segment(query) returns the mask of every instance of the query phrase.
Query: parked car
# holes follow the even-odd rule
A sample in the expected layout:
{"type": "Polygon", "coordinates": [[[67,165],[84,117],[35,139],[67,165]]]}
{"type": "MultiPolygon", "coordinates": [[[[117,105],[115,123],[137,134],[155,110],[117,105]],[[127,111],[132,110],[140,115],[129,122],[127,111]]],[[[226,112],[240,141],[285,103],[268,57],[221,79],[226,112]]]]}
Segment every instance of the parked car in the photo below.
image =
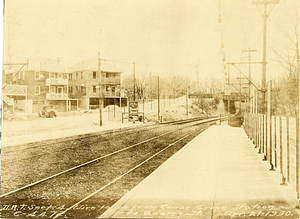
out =
{"type": "Polygon", "coordinates": [[[54,110],[53,106],[45,106],[44,105],[43,110],[39,111],[38,112],[39,117],[43,117],[50,118],[55,117],[57,116],[57,112],[54,110]]]}

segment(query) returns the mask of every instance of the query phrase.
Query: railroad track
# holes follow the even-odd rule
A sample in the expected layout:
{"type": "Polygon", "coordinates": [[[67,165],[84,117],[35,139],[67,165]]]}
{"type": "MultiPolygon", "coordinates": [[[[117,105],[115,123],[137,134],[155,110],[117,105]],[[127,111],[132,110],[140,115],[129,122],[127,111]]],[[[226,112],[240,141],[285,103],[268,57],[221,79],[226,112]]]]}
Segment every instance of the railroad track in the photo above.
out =
{"type": "MultiPolygon", "coordinates": [[[[72,167],[60,172],[36,181],[13,190],[5,193],[1,195],[1,203],[11,200],[18,206],[18,200],[23,200],[29,197],[31,203],[34,197],[43,197],[44,192],[49,195],[52,202],[62,201],[60,199],[55,199],[62,194],[67,195],[68,199],[68,208],[62,209],[55,214],[46,216],[48,217],[65,217],[68,212],[72,212],[74,208],[97,194],[133,172],[154,158],[158,156],[171,147],[193,135],[199,132],[198,126],[218,120],[218,117],[203,121],[188,121],[193,124],[178,128],[176,126],[173,130],[150,138],[104,155],[80,164],[72,167]],[[111,174],[103,173],[100,171],[100,175],[94,177],[97,179],[91,180],[91,179],[95,172],[97,173],[103,168],[108,171],[114,169],[111,174]],[[81,191],[83,187],[94,192],[82,191],[79,196],[82,197],[89,192],[90,194],[80,199],[77,196],[76,191],[81,191]],[[162,138],[176,139],[169,143],[165,143],[162,138]],[[63,188],[71,191],[69,193],[63,192],[56,188],[63,188]],[[68,181],[69,177],[74,177],[74,182],[68,181]],[[123,161],[124,167],[119,165],[119,161],[123,161]],[[73,204],[69,200],[80,200],[73,204]],[[115,164],[119,168],[113,169],[115,164]],[[102,174],[109,177],[101,177],[102,174]],[[81,187],[81,183],[86,186],[81,187]],[[100,190],[98,185],[102,185],[100,190]],[[75,193],[76,198],[72,197],[75,193]],[[50,194],[46,192],[51,190],[50,194]],[[54,186],[57,190],[53,190],[54,186]],[[68,185],[66,188],[66,182],[68,185]]],[[[49,203],[48,198],[39,198],[38,204],[49,203]]]]}
{"type": "MultiPolygon", "coordinates": [[[[185,120],[181,120],[156,124],[150,124],[152,125],[134,127],[117,129],[113,130],[105,131],[82,135],[70,138],[70,137],[59,139],[57,139],[54,143],[53,140],[40,143],[40,142],[33,143],[22,145],[14,146],[18,148],[11,149],[5,148],[2,151],[2,162],[7,163],[14,163],[17,161],[35,158],[40,156],[47,155],[55,153],[59,153],[63,151],[71,149],[76,147],[81,146],[81,141],[88,139],[89,143],[92,144],[97,142],[97,143],[108,140],[101,136],[106,136],[112,134],[118,134],[130,131],[135,131],[149,129],[159,126],[165,126],[173,124],[173,125],[177,125],[199,121],[208,118],[206,117],[199,117],[197,118],[193,118],[185,120]],[[18,152],[23,151],[22,156],[15,156],[15,153],[20,153],[18,152]],[[65,144],[68,142],[76,142],[76,144],[69,144],[66,148],[65,144]],[[30,150],[35,150],[32,152],[27,152],[30,150]],[[28,154],[29,153],[32,155],[28,156],[28,154]]],[[[215,117],[209,117],[212,118],[217,118],[215,117]]]]}
{"type": "MultiPolygon", "coordinates": [[[[35,152],[30,152],[26,157],[22,159],[18,159],[16,155],[12,156],[12,160],[6,160],[3,152],[2,157],[2,180],[5,182],[5,176],[10,174],[6,174],[5,171],[15,171],[22,179],[22,183],[30,185],[31,184],[42,180],[49,177],[49,174],[54,175],[58,174],[56,170],[58,169],[62,169],[61,172],[69,170],[88,162],[99,160],[99,158],[105,157],[109,154],[115,154],[116,152],[125,150],[127,148],[131,148],[131,146],[127,147],[123,147],[121,139],[114,139],[114,142],[119,144],[118,146],[114,146],[112,151],[108,143],[112,138],[112,136],[107,136],[106,138],[99,140],[97,139],[93,140],[89,140],[85,142],[78,141],[75,146],[70,142],[72,146],[67,146],[57,150],[52,154],[48,152],[40,154],[36,154],[35,152]],[[53,160],[60,160],[53,167],[52,169],[45,169],[49,164],[51,164],[53,160]],[[34,177],[32,178],[27,176],[27,172],[31,172],[33,176],[34,175],[40,175],[40,177],[34,177]],[[39,174],[41,168],[45,170],[43,174],[39,174]],[[80,146],[79,150],[74,150],[74,147],[80,146]],[[93,145],[97,143],[96,147],[91,148],[90,145],[93,145]],[[56,152],[60,152],[63,151],[66,153],[56,154],[56,152]],[[37,169],[33,167],[37,166],[38,165],[41,167],[37,169]],[[65,164],[64,168],[60,166],[63,166],[62,160],[65,164]],[[47,154],[52,156],[45,157],[47,154]],[[36,172],[32,171],[35,169],[36,172]],[[35,155],[30,155],[33,153],[35,155]],[[29,159],[34,158],[36,159],[29,159]]],[[[155,126],[152,137],[149,138],[152,139],[160,138],[155,135],[162,136],[172,132],[167,130],[171,129],[167,126],[160,126],[160,128],[164,127],[168,127],[167,129],[160,132],[156,131],[157,127],[155,126]]],[[[141,132],[132,133],[132,131],[121,136],[118,138],[123,138],[122,140],[131,135],[135,134],[137,139],[145,130],[140,128],[141,132]]],[[[132,145],[139,145],[140,143],[138,139],[135,141],[131,141],[127,143],[136,143],[132,145]]],[[[193,124],[193,122],[197,122],[202,120],[196,120],[188,120],[189,124],[193,124]]],[[[10,183],[12,190],[16,190],[15,186],[10,183]]],[[[3,184],[1,189],[3,194],[3,189],[5,187],[5,183],[3,184]]],[[[178,131],[175,125],[172,130],[178,131]]],[[[15,178],[14,182],[15,181],[21,181],[21,179],[15,178]]],[[[82,140],[80,137],[76,140],[82,140]]],[[[173,125],[176,123],[168,123],[173,125]]],[[[24,156],[23,152],[20,156],[24,156]]],[[[4,191],[6,194],[6,189],[4,191]]]]}
{"type": "MultiPolygon", "coordinates": [[[[174,122],[162,125],[154,126],[150,126],[153,128],[137,129],[130,132],[115,132],[114,137],[110,134],[102,140],[91,138],[91,140],[87,138],[84,142],[79,137],[79,140],[68,141],[68,145],[64,146],[60,144],[56,147],[57,151],[42,153],[38,152],[45,149],[40,147],[41,150],[32,151],[32,148],[29,152],[25,150],[19,151],[21,154],[14,154],[10,160],[4,157],[5,153],[2,154],[1,161],[2,170],[1,183],[1,191],[3,195],[8,192],[41,180],[50,176],[98,158],[99,157],[104,156],[115,151],[123,149],[125,144],[129,145],[144,140],[141,136],[143,136],[145,132],[149,132],[150,129],[153,137],[171,130],[175,130],[183,125],[182,121],[178,121],[182,124],[178,125],[174,122]],[[132,136],[132,140],[128,139],[132,136]],[[14,173],[13,177],[10,173],[14,173]]],[[[184,121],[187,124],[191,124],[202,120],[203,118],[184,121]]],[[[99,137],[102,138],[103,134],[99,137]]]]}
{"type": "Polygon", "coordinates": [[[142,126],[128,127],[109,130],[85,134],[74,136],[55,139],[42,141],[16,145],[12,146],[6,146],[2,148],[2,153],[6,153],[5,154],[24,150],[33,149],[40,147],[43,147],[55,144],[62,144],[71,140],[75,141],[78,140],[85,139],[89,139],[95,137],[99,137],[99,135],[104,135],[123,132],[129,131],[133,131],[141,129],[150,128],[158,126],[163,126],[172,124],[174,125],[179,124],[190,123],[188,122],[199,121],[204,119],[213,118],[220,118],[216,116],[211,116],[213,117],[198,117],[189,119],[172,121],[162,123],[146,125],[142,126]]]}
{"type": "Polygon", "coordinates": [[[90,194],[82,199],[78,201],[71,206],[67,208],[61,212],[56,215],[55,216],[54,218],[66,217],[66,213],[69,212],[70,212],[78,206],[83,204],[83,203],[97,194],[102,191],[106,189],[113,184],[127,175],[131,173],[152,159],[171,147],[177,143],[190,136],[196,133],[197,132],[199,132],[199,130],[197,130],[182,137],[173,142],[159,151],[148,158],[137,165],[133,167],[121,175],[115,178],[111,181],[100,188],[94,192],[90,194]]]}

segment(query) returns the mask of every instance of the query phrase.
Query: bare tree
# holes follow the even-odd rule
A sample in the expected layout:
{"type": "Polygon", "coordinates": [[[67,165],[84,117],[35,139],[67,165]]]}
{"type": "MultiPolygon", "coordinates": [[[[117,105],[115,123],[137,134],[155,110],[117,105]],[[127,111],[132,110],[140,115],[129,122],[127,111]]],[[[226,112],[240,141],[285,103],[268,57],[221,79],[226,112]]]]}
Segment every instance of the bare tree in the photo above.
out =
{"type": "Polygon", "coordinates": [[[288,116],[297,116],[298,107],[299,99],[299,86],[298,82],[299,62],[299,38],[300,34],[299,23],[299,12],[300,4],[295,5],[295,20],[291,18],[290,14],[286,15],[291,19],[291,23],[293,27],[293,36],[286,32],[281,26],[276,23],[272,22],[289,40],[291,42],[292,48],[286,48],[286,52],[280,52],[274,49],[273,50],[277,57],[275,60],[279,65],[283,67],[284,71],[282,76],[278,78],[275,84],[273,89],[274,101],[273,107],[274,109],[274,113],[283,115],[288,116]]]}
{"type": "Polygon", "coordinates": [[[191,84],[192,79],[186,76],[176,75],[175,75],[172,77],[167,79],[166,82],[166,83],[168,87],[168,94],[171,95],[175,95],[176,97],[184,95],[191,84]]]}
{"type": "Polygon", "coordinates": [[[134,75],[132,75],[125,77],[122,81],[123,86],[126,92],[129,99],[133,100],[133,92],[135,91],[136,100],[140,100],[143,99],[144,95],[144,94],[149,83],[149,80],[148,80],[151,75],[151,73],[148,73],[147,68],[144,72],[135,75],[135,81],[134,79],[134,75]],[[135,90],[134,87],[135,86],[135,90]]]}

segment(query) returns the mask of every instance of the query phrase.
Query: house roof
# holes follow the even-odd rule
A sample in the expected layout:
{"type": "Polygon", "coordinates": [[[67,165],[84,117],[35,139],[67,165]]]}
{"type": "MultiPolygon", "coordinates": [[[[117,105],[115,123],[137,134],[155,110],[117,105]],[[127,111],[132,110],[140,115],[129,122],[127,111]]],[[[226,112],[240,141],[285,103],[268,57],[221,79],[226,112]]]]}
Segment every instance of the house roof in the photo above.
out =
{"type": "MultiPolygon", "coordinates": [[[[33,59],[29,59],[28,61],[28,65],[24,66],[21,71],[27,70],[38,71],[54,72],[59,73],[65,73],[66,71],[66,67],[62,65],[60,65],[55,61],[50,59],[40,58],[37,58],[33,59]]],[[[21,65],[17,65],[19,66],[7,66],[6,70],[5,68],[4,70],[5,74],[15,73],[18,72],[21,67],[21,65]]]]}
{"type": "MultiPolygon", "coordinates": [[[[28,69],[37,71],[40,70],[50,72],[64,73],[67,72],[65,66],[58,64],[58,62],[50,59],[36,58],[38,59],[30,59],[28,65],[28,69]]],[[[26,67],[25,68],[26,70],[26,67]]]]}
{"type": "MultiPolygon", "coordinates": [[[[22,71],[26,70],[39,71],[53,72],[60,73],[68,73],[76,71],[84,71],[82,70],[97,71],[98,69],[98,60],[96,59],[90,59],[84,60],[73,65],[67,68],[66,67],[62,65],[58,65],[58,62],[54,60],[42,58],[36,58],[34,59],[29,59],[28,62],[28,67],[27,65],[22,68],[22,71]]],[[[101,71],[108,72],[122,73],[122,71],[116,68],[113,63],[105,61],[101,61],[101,71]]],[[[8,67],[4,70],[5,74],[15,73],[19,70],[21,66],[10,66],[10,68],[8,67]]]]}
{"type": "MultiPolygon", "coordinates": [[[[98,60],[96,59],[88,59],[77,63],[70,67],[65,70],[69,72],[88,70],[93,71],[97,71],[98,69],[98,60]]],[[[105,61],[101,61],[101,71],[108,72],[115,72],[122,73],[122,71],[121,71],[115,67],[113,63],[110,63],[105,61]]]]}

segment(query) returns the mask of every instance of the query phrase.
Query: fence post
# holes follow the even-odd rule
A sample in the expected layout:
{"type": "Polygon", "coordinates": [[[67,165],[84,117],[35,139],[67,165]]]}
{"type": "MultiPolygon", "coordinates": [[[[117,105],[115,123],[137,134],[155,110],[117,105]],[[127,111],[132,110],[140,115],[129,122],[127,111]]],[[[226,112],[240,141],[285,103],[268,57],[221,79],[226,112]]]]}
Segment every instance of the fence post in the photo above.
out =
{"type": "Polygon", "coordinates": [[[259,115],[259,142],[258,146],[259,148],[259,152],[257,153],[261,154],[262,152],[262,134],[263,136],[262,129],[262,125],[263,125],[261,120],[263,119],[261,119],[262,115],[260,113],[259,115]]]}
{"type": "Polygon", "coordinates": [[[252,123],[251,121],[252,125],[252,141],[255,145],[255,126],[256,120],[255,119],[255,115],[256,114],[252,113],[251,118],[252,123]]]}
{"type": "Polygon", "coordinates": [[[262,149],[263,145],[263,124],[262,119],[263,121],[262,115],[261,113],[260,118],[260,124],[261,122],[260,127],[260,146],[259,150],[260,148],[260,153],[263,153],[263,147],[262,149]]]}
{"type": "Polygon", "coordinates": [[[277,155],[277,146],[278,148],[277,141],[277,124],[276,117],[274,117],[274,135],[275,133],[274,140],[274,158],[275,162],[274,160],[275,169],[277,169],[278,162],[277,155]]]}
{"type": "Polygon", "coordinates": [[[250,120],[251,122],[250,118],[251,114],[250,116],[250,111],[247,115],[248,121],[248,128],[247,126],[248,130],[248,136],[251,140],[252,139],[251,136],[251,131],[250,133],[251,127],[250,120]]]}
{"type": "Polygon", "coordinates": [[[276,161],[276,156],[275,152],[276,148],[276,118],[271,116],[270,119],[270,150],[270,164],[271,168],[270,169],[271,171],[275,171],[275,166],[274,168],[276,161]]]}
{"type": "Polygon", "coordinates": [[[296,190],[298,202],[298,205],[295,207],[299,209],[300,195],[299,180],[300,182],[300,170],[299,165],[300,159],[299,146],[300,148],[299,141],[300,136],[299,133],[299,118],[300,117],[296,118],[296,190]]]}
{"type": "Polygon", "coordinates": [[[254,114],[254,140],[255,148],[257,148],[257,114],[254,114]]]}
{"type": "Polygon", "coordinates": [[[257,114],[253,114],[255,115],[255,148],[259,147],[258,146],[258,118],[257,120],[258,115],[257,114]]]}
{"type": "Polygon", "coordinates": [[[267,116],[266,120],[267,126],[266,130],[267,134],[266,143],[266,159],[269,160],[270,166],[270,170],[274,170],[272,163],[272,80],[271,80],[266,84],[268,85],[267,92],[267,116]]]}
{"type": "Polygon", "coordinates": [[[267,116],[265,113],[263,116],[263,125],[264,123],[263,130],[263,154],[264,156],[263,161],[267,161],[267,136],[268,138],[267,131],[267,124],[268,126],[267,120],[267,116]]]}
{"type": "Polygon", "coordinates": [[[283,174],[283,142],[282,127],[282,119],[280,116],[280,172],[282,177],[282,181],[280,185],[287,185],[286,183],[286,179],[283,174]]]}
{"type": "Polygon", "coordinates": [[[250,125],[249,120],[250,122],[249,117],[250,119],[250,115],[247,111],[246,115],[247,119],[246,123],[247,121],[246,128],[248,137],[250,137],[250,132],[249,131],[250,125]]]}
{"type": "Polygon", "coordinates": [[[252,126],[251,131],[252,141],[254,144],[255,140],[255,133],[254,135],[255,129],[255,120],[254,113],[252,113],[251,116],[251,121],[250,119],[251,123],[251,128],[252,126]]]}
{"type": "Polygon", "coordinates": [[[277,158],[276,163],[276,169],[280,169],[278,170],[281,171],[281,156],[280,158],[281,150],[281,124],[280,117],[278,116],[276,116],[276,123],[275,121],[276,125],[276,154],[277,158]]]}
{"type": "Polygon", "coordinates": [[[290,135],[289,130],[289,118],[288,116],[286,120],[287,124],[287,181],[290,182],[290,144],[289,139],[290,135]]]}
{"type": "Polygon", "coordinates": [[[252,135],[251,131],[252,127],[251,122],[250,116],[251,118],[251,114],[249,111],[248,116],[248,130],[249,134],[248,135],[250,139],[251,141],[252,139],[252,135]]]}

